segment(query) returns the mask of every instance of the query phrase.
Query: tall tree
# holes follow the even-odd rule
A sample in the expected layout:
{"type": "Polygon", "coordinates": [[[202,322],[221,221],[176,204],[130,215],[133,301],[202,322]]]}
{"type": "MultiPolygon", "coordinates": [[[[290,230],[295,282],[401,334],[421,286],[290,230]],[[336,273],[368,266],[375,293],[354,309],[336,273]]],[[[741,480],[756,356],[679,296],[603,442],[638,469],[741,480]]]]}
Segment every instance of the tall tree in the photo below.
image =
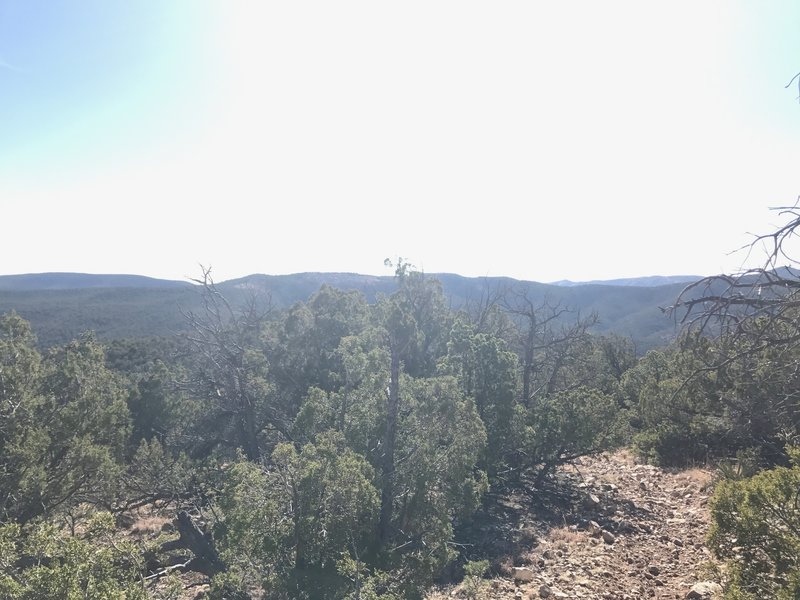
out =
{"type": "Polygon", "coordinates": [[[52,352],[43,360],[35,349],[35,340],[27,323],[13,313],[0,318],[0,410],[3,418],[0,422],[0,518],[21,522],[86,501],[111,501],[115,480],[121,468],[130,428],[130,421],[123,387],[117,377],[105,367],[103,348],[89,335],[52,352]]]}
{"type": "Polygon", "coordinates": [[[200,313],[188,312],[186,316],[192,331],[185,336],[196,358],[189,379],[183,382],[183,389],[205,402],[205,418],[197,453],[206,453],[219,444],[241,448],[250,461],[259,461],[262,457],[261,434],[268,428],[278,432],[285,440],[290,437],[291,416],[285,414],[272,401],[267,359],[260,345],[260,336],[269,312],[269,306],[260,306],[255,298],[240,309],[235,309],[215,285],[209,270],[204,269],[202,277],[198,281],[204,309],[200,313]]]}
{"type": "Polygon", "coordinates": [[[559,386],[563,380],[562,373],[564,369],[574,357],[576,349],[584,345],[589,329],[598,322],[596,314],[583,317],[560,303],[552,303],[546,300],[539,302],[534,299],[526,287],[509,290],[503,301],[503,306],[517,323],[518,329],[517,348],[522,376],[522,403],[529,408],[535,404],[536,398],[549,396],[559,390],[559,386]]]}
{"type": "Polygon", "coordinates": [[[393,503],[395,471],[395,444],[397,435],[398,417],[400,406],[400,383],[401,361],[418,333],[416,323],[403,298],[396,296],[381,303],[380,307],[386,332],[386,344],[389,350],[390,363],[389,380],[386,392],[386,418],[383,441],[381,504],[378,535],[381,543],[385,543],[389,537],[393,503]]]}
{"type": "Polygon", "coordinates": [[[440,372],[456,377],[465,396],[473,401],[486,429],[487,435],[486,454],[482,463],[485,469],[492,475],[503,468],[503,462],[511,447],[512,439],[512,423],[514,415],[518,376],[518,357],[508,349],[504,341],[486,333],[476,333],[476,326],[459,318],[451,329],[447,356],[440,361],[440,372]]]}

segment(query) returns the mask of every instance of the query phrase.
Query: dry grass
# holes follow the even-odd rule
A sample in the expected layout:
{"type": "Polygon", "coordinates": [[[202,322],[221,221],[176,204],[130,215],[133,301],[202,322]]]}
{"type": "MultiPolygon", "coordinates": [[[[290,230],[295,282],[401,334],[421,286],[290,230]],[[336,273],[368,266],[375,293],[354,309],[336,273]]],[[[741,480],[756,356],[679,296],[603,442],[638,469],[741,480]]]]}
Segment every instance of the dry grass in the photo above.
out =
{"type": "Polygon", "coordinates": [[[570,530],[568,527],[552,528],[546,536],[549,541],[557,546],[560,544],[566,544],[569,546],[585,543],[586,535],[582,532],[570,530]]]}
{"type": "Polygon", "coordinates": [[[492,570],[500,575],[504,577],[511,577],[513,573],[514,562],[512,556],[503,556],[496,559],[492,562],[492,570]]]}
{"type": "Polygon", "coordinates": [[[635,454],[628,448],[622,448],[612,453],[612,456],[621,462],[631,466],[639,463],[639,462],[635,454]]]}
{"type": "Polygon", "coordinates": [[[697,490],[702,492],[707,491],[713,486],[714,475],[712,471],[706,469],[696,468],[691,468],[678,473],[679,477],[684,479],[689,485],[693,485],[697,490]]]}
{"type": "Polygon", "coordinates": [[[150,535],[160,533],[164,525],[172,521],[172,519],[168,517],[154,514],[146,514],[138,517],[131,528],[131,533],[142,535],[150,535]]]}

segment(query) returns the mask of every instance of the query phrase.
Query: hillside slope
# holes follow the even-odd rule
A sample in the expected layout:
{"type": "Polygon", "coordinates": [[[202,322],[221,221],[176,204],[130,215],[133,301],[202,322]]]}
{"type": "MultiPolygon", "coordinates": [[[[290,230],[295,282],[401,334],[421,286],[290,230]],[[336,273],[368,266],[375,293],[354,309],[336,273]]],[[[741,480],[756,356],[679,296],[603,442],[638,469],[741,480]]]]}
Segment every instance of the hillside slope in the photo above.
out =
{"type": "MultiPolygon", "coordinates": [[[[186,330],[183,312],[199,309],[200,299],[197,286],[188,283],[125,275],[62,274],[0,276],[0,314],[14,310],[31,322],[43,347],[66,342],[85,330],[94,330],[101,339],[171,335],[186,330]]],[[[602,333],[613,332],[632,337],[639,352],[668,343],[676,334],[676,325],[660,311],[659,307],[669,305],[683,288],[684,282],[652,287],[640,286],[585,285],[561,286],[497,277],[470,278],[452,274],[431,274],[440,280],[452,307],[457,308],[477,302],[487,294],[512,290],[516,293],[525,293],[533,303],[561,304],[584,316],[596,311],[600,319],[594,330],[602,333]]],[[[263,300],[269,297],[276,308],[285,308],[298,301],[305,301],[323,285],[362,292],[370,303],[382,294],[390,294],[395,288],[395,278],[344,273],[301,273],[289,275],[255,275],[219,283],[218,288],[236,305],[255,295],[263,300]]]]}
{"type": "Polygon", "coordinates": [[[92,274],[56,272],[52,273],[20,274],[0,276],[0,290],[21,291],[60,290],[95,288],[116,288],[120,287],[133,288],[185,288],[191,284],[185,282],[160,279],[138,275],[116,274],[92,274]]]}
{"type": "Polygon", "coordinates": [[[651,276],[605,280],[595,280],[576,282],[569,280],[562,280],[550,283],[553,285],[566,286],[591,285],[605,285],[622,286],[645,287],[651,287],[674,284],[687,284],[691,282],[699,280],[703,276],[689,275],[685,276],[681,275],[677,276],[657,276],[651,276]]]}
{"type": "MultiPolygon", "coordinates": [[[[580,459],[576,466],[563,468],[559,475],[563,490],[553,503],[542,502],[542,498],[506,497],[498,504],[497,513],[479,517],[475,543],[471,547],[476,559],[488,559],[498,577],[483,582],[482,589],[475,597],[479,600],[511,600],[517,598],[573,598],[627,600],[646,598],[710,598],[721,589],[717,582],[707,580],[712,557],[705,543],[710,521],[709,500],[711,494],[712,472],[696,469],[674,473],[649,465],[638,464],[625,452],[580,459]]],[[[430,594],[428,600],[468,597],[464,583],[430,594]]]]}

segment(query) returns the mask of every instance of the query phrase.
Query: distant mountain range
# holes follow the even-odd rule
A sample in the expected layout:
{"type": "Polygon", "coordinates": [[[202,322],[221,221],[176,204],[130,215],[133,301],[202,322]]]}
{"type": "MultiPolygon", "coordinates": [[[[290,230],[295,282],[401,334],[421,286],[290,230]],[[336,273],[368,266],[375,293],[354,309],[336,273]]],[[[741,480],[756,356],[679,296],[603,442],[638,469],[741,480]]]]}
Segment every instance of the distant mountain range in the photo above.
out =
{"type": "MultiPolygon", "coordinates": [[[[99,275],[75,273],[44,273],[0,276],[0,314],[14,310],[31,322],[42,347],[66,342],[86,330],[94,330],[101,339],[170,335],[184,331],[186,326],[184,312],[199,309],[200,301],[197,286],[189,282],[157,279],[134,275],[99,275]]],[[[477,301],[486,293],[505,289],[524,290],[534,302],[559,302],[584,315],[597,311],[600,321],[594,329],[598,332],[614,332],[632,337],[640,352],[668,343],[676,335],[677,325],[660,311],[658,307],[670,305],[686,284],[701,277],[654,277],[578,283],[560,282],[549,284],[498,277],[473,278],[444,273],[428,275],[440,280],[452,307],[458,308],[471,301],[477,301]]],[[[300,273],[288,275],[254,275],[218,283],[217,287],[235,305],[254,295],[269,296],[274,306],[281,308],[298,301],[305,301],[324,284],[343,289],[359,290],[371,303],[380,294],[391,294],[396,285],[394,277],[362,275],[350,273],[300,273]]]]}
{"type": "Polygon", "coordinates": [[[685,276],[681,275],[675,276],[656,276],[614,279],[610,280],[593,280],[581,282],[575,282],[568,280],[563,280],[552,282],[552,285],[564,286],[571,287],[581,285],[603,285],[624,286],[651,287],[683,283],[686,284],[699,280],[703,276],[689,275],[685,276]]]}
{"type": "Polygon", "coordinates": [[[185,287],[192,284],[185,282],[160,279],[137,275],[113,274],[94,274],[54,272],[52,273],[24,274],[0,276],[0,290],[19,291],[48,290],[60,290],[94,288],[116,288],[120,287],[131,288],[170,288],[185,287]]]}

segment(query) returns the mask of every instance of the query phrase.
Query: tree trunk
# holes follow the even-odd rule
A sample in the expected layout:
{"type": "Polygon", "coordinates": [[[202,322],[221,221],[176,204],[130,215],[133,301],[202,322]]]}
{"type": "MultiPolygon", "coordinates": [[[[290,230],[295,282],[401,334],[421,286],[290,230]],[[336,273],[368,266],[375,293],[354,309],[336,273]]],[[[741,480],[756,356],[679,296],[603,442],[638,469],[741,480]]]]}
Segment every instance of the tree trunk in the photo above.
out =
{"type": "Polygon", "coordinates": [[[564,355],[559,355],[554,362],[553,369],[549,378],[546,390],[546,393],[548,396],[553,394],[556,390],[557,386],[557,379],[564,362],[564,355]]]}
{"type": "Polygon", "coordinates": [[[382,470],[383,470],[383,483],[381,497],[381,505],[379,527],[379,539],[382,547],[388,539],[391,521],[394,490],[394,452],[397,424],[397,418],[399,410],[399,387],[400,353],[396,345],[392,343],[391,356],[390,381],[387,402],[387,413],[386,426],[383,444],[384,450],[382,470]]]}
{"type": "Polygon", "coordinates": [[[522,399],[525,407],[530,408],[531,398],[531,379],[533,370],[534,356],[535,324],[531,322],[529,329],[524,349],[523,380],[523,395],[522,399]]]}
{"type": "Polygon", "coordinates": [[[166,550],[181,547],[188,548],[196,557],[186,565],[186,569],[201,572],[211,577],[225,570],[225,566],[218,555],[212,535],[201,530],[193,521],[187,511],[180,511],[177,516],[177,530],[180,536],[179,540],[162,545],[162,550],[166,550]]]}
{"type": "Polygon", "coordinates": [[[306,554],[305,541],[302,534],[301,527],[302,521],[301,506],[298,491],[293,482],[292,487],[294,542],[295,546],[295,569],[299,571],[305,569],[307,565],[306,554]]]}
{"type": "Polygon", "coordinates": [[[243,402],[242,412],[239,416],[240,435],[242,440],[243,449],[248,460],[254,462],[259,462],[261,457],[257,436],[255,424],[255,417],[252,405],[248,399],[244,399],[243,402]]]}
{"type": "Polygon", "coordinates": [[[238,422],[239,434],[242,446],[246,456],[251,462],[259,462],[261,457],[257,436],[256,419],[252,401],[245,389],[239,374],[234,373],[232,377],[232,385],[236,395],[237,408],[239,413],[238,418],[238,422]]]}
{"type": "Polygon", "coordinates": [[[346,383],[343,389],[343,393],[342,400],[338,422],[338,430],[343,433],[345,432],[346,416],[348,408],[349,398],[349,391],[350,387],[348,383],[346,383]]]}

